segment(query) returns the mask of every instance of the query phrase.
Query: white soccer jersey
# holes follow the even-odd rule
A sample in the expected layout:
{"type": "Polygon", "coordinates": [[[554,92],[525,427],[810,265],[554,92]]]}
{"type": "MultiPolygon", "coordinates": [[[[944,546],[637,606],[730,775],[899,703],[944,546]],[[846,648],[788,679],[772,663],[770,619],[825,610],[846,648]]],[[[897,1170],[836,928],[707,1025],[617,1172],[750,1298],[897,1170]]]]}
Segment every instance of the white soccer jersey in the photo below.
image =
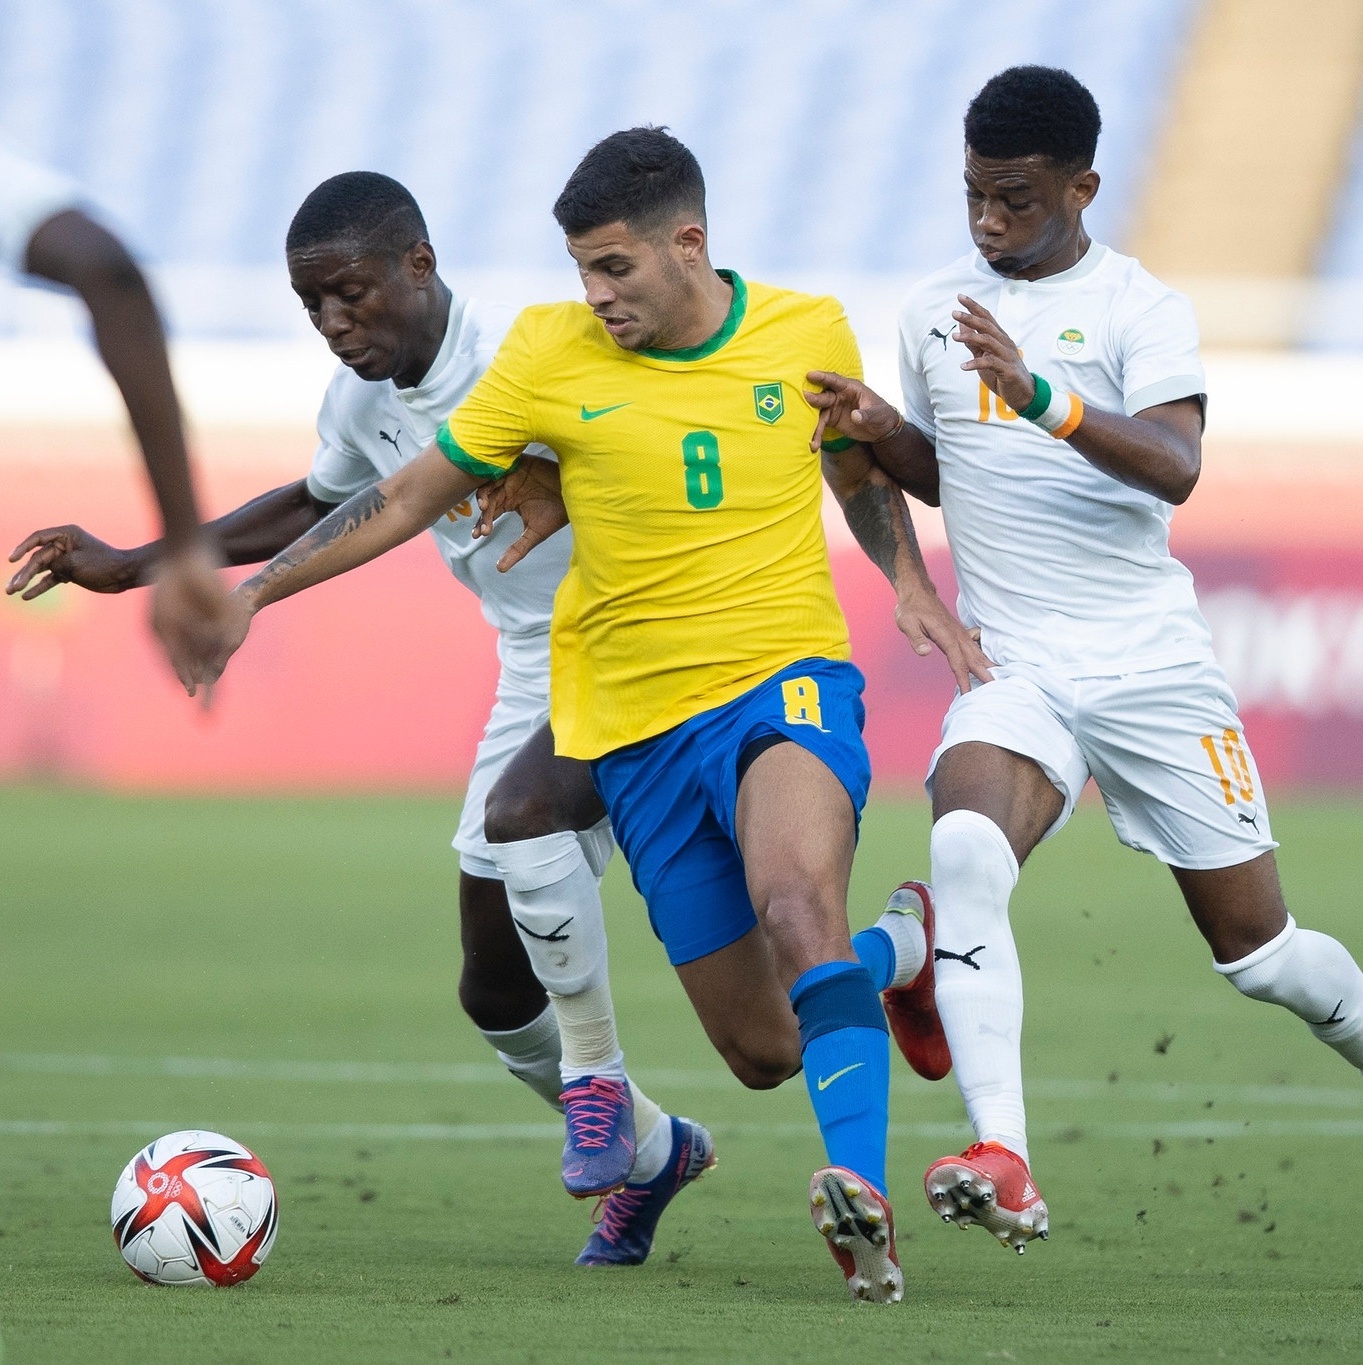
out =
{"type": "Polygon", "coordinates": [[[1030,663],[1073,677],[1133,672],[1211,658],[1210,634],[1196,603],[1190,572],[1168,552],[1171,505],[1102,473],[1067,444],[1017,416],[986,388],[975,372],[960,369],[970,353],[951,337],[958,294],[966,294],[988,309],[1021,351],[1029,368],[1045,376],[1054,389],[1075,391],[1088,406],[1128,414],[1205,391],[1196,324],[1190,302],[1155,279],[1136,262],[1095,243],[1073,269],[1035,282],[1012,281],[995,274],[975,251],[915,286],[900,316],[900,363],[906,418],[934,442],[940,470],[941,503],[960,592],[958,613],[965,624],[981,627],[984,652],[999,663],[1030,663]]]}
{"type": "Polygon", "coordinates": [[[27,160],[0,144],[0,263],[15,272],[24,272],[29,243],[38,227],[59,212],[81,206],[83,197],[75,183],[57,172],[27,160]]]}
{"type": "MultiPolygon", "coordinates": [[[[429,372],[418,386],[403,390],[390,381],[372,382],[361,379],[342,364],[328,387],[318,419],[319,444],[308,477],[308,487],[317,498],[338,503],[394,472],[432,442],[438,425],[460,404],[489,365],[516,311],[509,307],[453,298],[444,342],[429,372]]],[[[488,539],[474,540],[477,504],[469,501],[441,518],[430,531],[453,574],[479,597],[485,618],[503,637],[547,636],[555,591],[565,572],[572,547],[571,527],[557,533],[506,574],[497,573],[496,562],[504,550],[521,534],[522,524],[515,514],[504,516],[488,539]]],[[[552,458],[551,452],[536,446],[535,452],[552,458]]]]}

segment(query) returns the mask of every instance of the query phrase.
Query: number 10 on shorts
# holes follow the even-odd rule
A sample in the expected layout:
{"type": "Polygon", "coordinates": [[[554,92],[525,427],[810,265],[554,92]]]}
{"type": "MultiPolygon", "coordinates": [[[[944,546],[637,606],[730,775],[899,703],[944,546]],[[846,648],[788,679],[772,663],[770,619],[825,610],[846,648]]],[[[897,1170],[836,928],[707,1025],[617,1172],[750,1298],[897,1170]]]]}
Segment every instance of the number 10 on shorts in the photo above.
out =
{"type": "Polygon", "coordinates": [[[1209,758],[1213,770],[1220,783],[1226,805],[1233,805],[1236,799],[1235,788],[1243,801],[1252,802],[1256,794],[1246,752],[1241,737],[1237,731],[1229,728],[1223,731],[1219,741],[1221,752],[1218,752],[1218,739],[1214,736],[1202,736],[1201,743],[1209,758]],[[1225,765],[1220,754],[1224,753],[1225,765]]]}

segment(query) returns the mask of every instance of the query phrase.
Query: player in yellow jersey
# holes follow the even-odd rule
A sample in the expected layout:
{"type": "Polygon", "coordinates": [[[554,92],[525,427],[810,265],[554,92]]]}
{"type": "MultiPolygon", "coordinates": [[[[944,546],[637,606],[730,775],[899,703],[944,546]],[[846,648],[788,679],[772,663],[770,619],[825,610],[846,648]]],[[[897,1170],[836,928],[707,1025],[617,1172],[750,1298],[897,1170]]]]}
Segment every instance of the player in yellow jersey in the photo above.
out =
{"type": "MultiPolygon", "coordinates": [[[[562,496],[540,462],[512,495],[535,540],[567,514],[575,529],[574,555],[555,604],[551,638],[551,724],[559,754],[588,761],[654,925],[711,1040],[743,1083],[767,1089],[803,1069],[831,1164],[812,1177],[810,1209],[856,1297],[889,1303],[903,1296],[885,1180],[888,1044],[878,991],[913,981],[924,964],[925,939],[918,921],[895,913],[851,939],[845,902],[857,827],[871,773],[862,738],[861,675],[850,662],[846,626],[834,595],[821,519],[820,463],[809,447],[814,419],[801,394],[809,370],[860,370],[855,340],[837,303],[751,283],[709,264],[702,176],[692,154],[663,130],[644,127],[613,135],[588,152],[554,207],[585,285],[586,302],[529,308],[517,319],[488,371],[420,457],[349,501],[237,590],[241,637],[259,608],[367,560],[424,529],[448,507],[521,465],[524,446],[538,440],[558,453],[562,496]]],[[[830,431],[823,462],[854,528],[890,526],[867,550],[902,584],[898,614],[922,653],[938,643],[963,685],[989,673],[976,644],[940,603],[921,563],[904,499],[861,448],[830,431]]],[[[215,677],[223,658],[203,661],[193,678],[215,677]]]]}

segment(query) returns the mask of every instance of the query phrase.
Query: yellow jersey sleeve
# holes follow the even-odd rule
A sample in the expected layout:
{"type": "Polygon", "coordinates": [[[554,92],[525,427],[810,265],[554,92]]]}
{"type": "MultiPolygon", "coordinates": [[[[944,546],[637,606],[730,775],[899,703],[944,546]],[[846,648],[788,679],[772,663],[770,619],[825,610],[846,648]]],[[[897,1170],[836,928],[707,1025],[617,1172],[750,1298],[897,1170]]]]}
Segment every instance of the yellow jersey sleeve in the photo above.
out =
{"type": "Polygon", "coordinates": [[[515,467],[525,446],[534,439],[535,351],[531,310],[524,310],[516,317],[491,364],[464,401],[438,428],[435,442],[451,462],[469,475],[483,479],[497,479],[515,467]]]}
{"type": "MultiPolygon", "coordinates": [[[[835,314],[827,329],[826,360],[819,368],[859,380],[863,379],[863,368],[858,344],[849,322],[840,304],[831,298],[825,301],[835,314]]],[[[831,427],[826,430],[820,447],[824,452],[835,453],[848,449],[857,442],[831,427]]]]}

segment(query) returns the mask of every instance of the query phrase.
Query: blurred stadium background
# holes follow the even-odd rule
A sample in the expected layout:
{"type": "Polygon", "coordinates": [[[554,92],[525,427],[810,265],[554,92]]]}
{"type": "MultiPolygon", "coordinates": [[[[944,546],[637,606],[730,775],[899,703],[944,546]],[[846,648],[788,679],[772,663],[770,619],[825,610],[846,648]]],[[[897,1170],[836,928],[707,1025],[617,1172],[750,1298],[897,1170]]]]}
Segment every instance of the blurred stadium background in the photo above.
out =
{"type": "MultiPolygon", "coordinates": [[[[459,293],[525,302],[577,292],[549,206],[582,150],[613,128],[664,122],[695,149],[708,175],[714,259],[754,277],[840,294],[857,326],[873,381],[894,394],[894,310],[908,282],[968,248],[960,175],[960,119],[969,96],[996,70],[1024,60],[1067,66],[1092,87],[1105,116],[1092,232],[1193,295],[1206,338],[1210,407],[1203,485],[1175,520],[1175,547],[1193,568],[1269,784],[1359,788],[1363,781],[1363,13],[1359,0],[906,0],[499,0],[71,0],[0,1],[0,139],[79,177],[97,208],[149,262],[170,326],[209,513],[304,473],[331,359],[288,290],[281,243],[294,207],[319,180],[342,169],[382,169],[409,185],[425,209],[445,277],[459,293]]],[[[490,631],[423,542],[265,614],[207,717],[180,697],[145,635],[142,595],[100,600],[65,589],[29,606],[0,598],[0,779],[53,778],[140,787],[456,787],[467,769],[496,674],[490,631]],[[340,742],[379,715],[381,743],[340,742]]],[[[6,550],[33,528],[73,520],[117,544],[142,540],[152,527],[114,395],[85,341],[81,313],[61,294],[0,283],[0,538],[6,550]]],[[[951,686],[941,666],[916,662],[894,633],[888,593],[833,518],[828,525],[859,662],[869,677],[869,736],[880,783],[916,787],[951,686]]],[[[918,515],[944,592],[951,575],[935,517],[918,515]]]]}

